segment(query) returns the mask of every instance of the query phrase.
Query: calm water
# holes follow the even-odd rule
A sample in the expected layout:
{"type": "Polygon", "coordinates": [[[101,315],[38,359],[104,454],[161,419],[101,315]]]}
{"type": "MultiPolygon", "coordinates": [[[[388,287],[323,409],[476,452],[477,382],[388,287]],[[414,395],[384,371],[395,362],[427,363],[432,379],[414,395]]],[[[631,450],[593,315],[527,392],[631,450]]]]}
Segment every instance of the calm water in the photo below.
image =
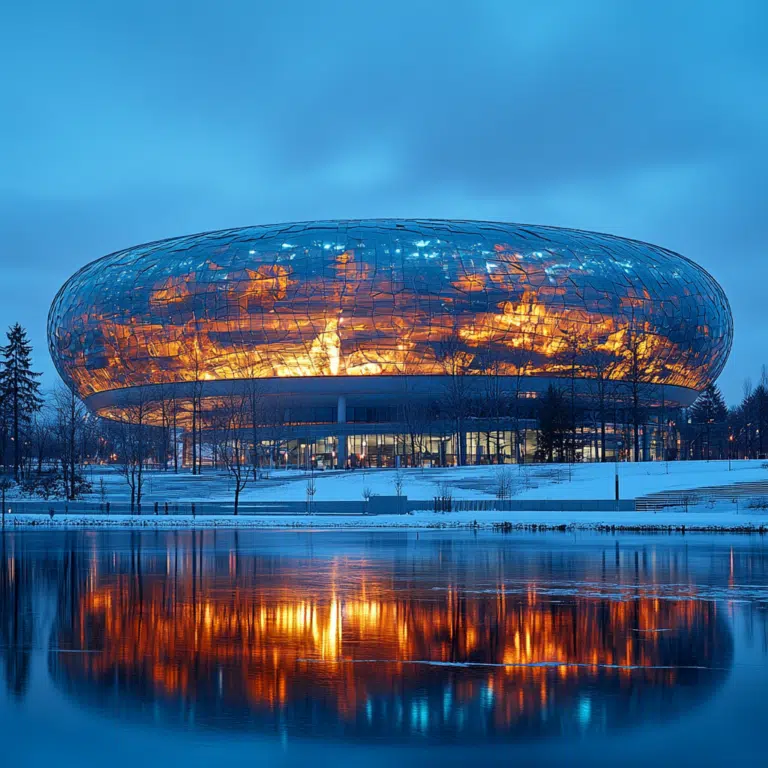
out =
{"type": "Polygon", "coordinates": [[[738,760],[755,764],[768,762],[768,541],[756,536],[514,535],[432,532],[89,532],[26,531],[0,533],[0,733],[4,766],[167,765],[318,765],[543,764],[718,764],[738,760]]]}

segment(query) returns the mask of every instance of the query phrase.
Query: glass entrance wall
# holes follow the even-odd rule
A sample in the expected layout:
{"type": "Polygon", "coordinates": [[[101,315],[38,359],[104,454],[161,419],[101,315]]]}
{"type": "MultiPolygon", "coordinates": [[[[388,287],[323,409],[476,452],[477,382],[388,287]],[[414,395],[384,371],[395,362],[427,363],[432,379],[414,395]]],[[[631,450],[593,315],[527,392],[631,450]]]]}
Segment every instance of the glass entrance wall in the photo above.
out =
{"type": "MultiPolygon", "coordinates": [[[[324,470],[338,468],[339,440],[346,440],[346,468],[447,467],[461,464],[457,435],[402,434],[398,433],[380,434],[371,433],[344,437],[331,436],[268,440],[260,442],[255,451],[249,450],[248,459],[263,468],[290,468],[324,470]]],[[[472,430],[465,433],[465,465],[483,465],[539,462],[537,427],[526,423],[518,430],[472,430]]],[[[630,424],[605,424],[605,461],[632,461],[633,445],[633,430],[630,424]]],[[[669,453],[670,435],[666,435],[667,453],[665,453],[665,435],[657,423],[640,425],[638,440],[642,461],[663,460],[669,453]]],[[[582,462],[597,462],[602,460],[601,431],[591,426],[576,428],[576,460],[582,462]]],[[[198,449],[203,466],[216,467],[217,447],[204,438],[198,449]]],[[[191,446],[189,435],[183,437],[183,464],[188,465],[191,460],[191,446]]]]}
{"type": "Polygon", "coordinates": [[[515,455],[514,449],[515,441],[515,432],[499,430],[500,431],[468,432],[466,438],[467,462],[473,464],[499,464],[513,462],[515,455]]]}

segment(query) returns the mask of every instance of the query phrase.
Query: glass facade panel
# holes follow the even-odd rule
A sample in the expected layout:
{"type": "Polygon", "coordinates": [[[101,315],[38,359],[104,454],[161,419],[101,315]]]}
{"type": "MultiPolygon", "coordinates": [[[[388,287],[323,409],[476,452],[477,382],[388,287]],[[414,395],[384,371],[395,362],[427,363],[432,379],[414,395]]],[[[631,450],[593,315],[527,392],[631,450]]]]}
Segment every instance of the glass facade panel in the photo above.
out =
{"type": "MultiPolygon", "coordinates": [[[[144,385],[236,379],[336,376],[487,374],[593,378],[624,380],[639,373],[641,381],[700,390],[720,374],[732,341],[732,318],[724,292],[706,272],[683,257],[659,247],[611,236],[563,229],[465,221],[369,220],[319,222],[245,228],[178,238],[130,248],[91,263],[70,279],[55,298],[49,317],[49,347],[60,374],[83,396],[144,385]]],[[[313,417],[317,421],[332,420],[331,409],[313,417]]],[[[482,439],[469,453],[482,455],[482,439]]]]}

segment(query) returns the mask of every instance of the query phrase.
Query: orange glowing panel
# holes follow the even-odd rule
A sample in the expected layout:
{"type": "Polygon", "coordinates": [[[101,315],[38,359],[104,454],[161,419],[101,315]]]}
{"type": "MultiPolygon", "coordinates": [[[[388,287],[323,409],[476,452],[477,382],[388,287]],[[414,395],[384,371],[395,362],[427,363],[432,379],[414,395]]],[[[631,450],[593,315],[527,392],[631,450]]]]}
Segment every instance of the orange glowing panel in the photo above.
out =
{"type": "Polygon", "coordinates": [[[725,363],[732,340],[732,317],[723,291],[709,274],[685,258],[662,248],[611,236],[563,229],[473,222],[370,220],[307,223],[245,228],[167,240],[118,252],[88,265],[67,282],[54,301],[49,318],[50,349],[60,374],[84,397],[100,392],[144,385],[249,378],[402,375],[443,375],[458,361],[465,374],[482,374],[489,358],[501,374],[539,376],[594,375],[596,356],[611,379],[622,380],[639,367],[644,382],[702,389],[717,376],[725,363]]]}

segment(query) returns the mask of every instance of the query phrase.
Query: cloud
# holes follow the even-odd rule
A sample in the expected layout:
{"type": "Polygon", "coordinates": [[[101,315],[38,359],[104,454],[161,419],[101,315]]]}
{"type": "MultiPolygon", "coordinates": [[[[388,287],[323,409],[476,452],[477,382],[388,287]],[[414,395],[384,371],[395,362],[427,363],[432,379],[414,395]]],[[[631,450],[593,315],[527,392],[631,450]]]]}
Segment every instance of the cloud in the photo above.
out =
{"type": "Polygon", "coordinates": [[[737,330],[735,351],[722,380],[729,400],[738,397],[741,379],[768,358],[768,342],[754,330],[760,324],[762,252],[768,229],[762,209],[768,173],[768,55],[761,32],[768,26],[768,5],[758,0],[727,3],[661,2],[452,2],[448,7],[420,0],[392,0],[387,4],[301,0],[271,3],[137,0],[126,5],[30,0],[7,9],[0,35],[0,65],[13,75],[1,84],[5,117],[0,126],[0,301],[0,324],[19,320],[30,326],[42,368],[46,308],[59,284],[84,263],[104,253],[159,237],[261,222],[361,216],[427,216],[518,220],[608,231],[665,245],[698,261],[722,282],[733,303],[737,330]],[[10,285],[23,277],[36,287],[23,301],[10,285]]]}

